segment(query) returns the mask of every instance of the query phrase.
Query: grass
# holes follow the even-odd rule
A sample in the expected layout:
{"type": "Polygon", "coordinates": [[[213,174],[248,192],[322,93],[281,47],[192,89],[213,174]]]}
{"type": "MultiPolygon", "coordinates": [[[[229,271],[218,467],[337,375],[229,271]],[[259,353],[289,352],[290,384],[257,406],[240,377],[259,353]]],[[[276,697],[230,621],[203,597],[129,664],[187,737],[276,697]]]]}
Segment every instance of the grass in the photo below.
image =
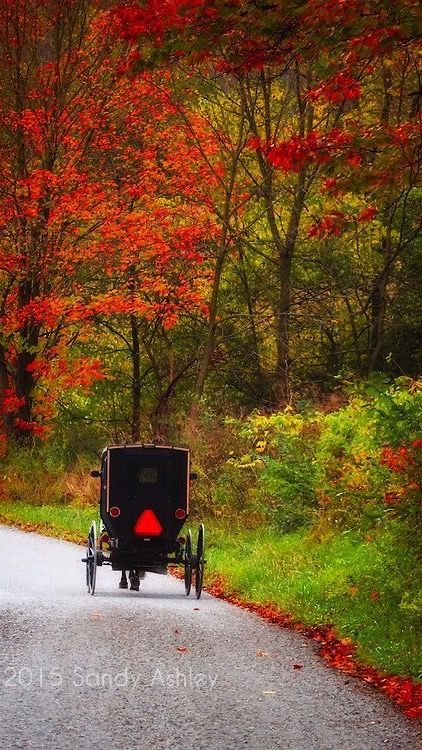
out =
{"type": "Polygon", "coordinates": [[[209,572],[223,576],[227,586],[246,600],[264,604],[271,603],[308,625],[333,624],[340,636],[351,638],[357,645],[357,656],[366,663],[395,674],[403,674],[418,678],[422,677],[421,611],[421,577],[417,577],[416,562],[409,557],[409,550],[400,544],[400,529],[393,527],[367,542],[356,534],[337,535],[324,541],[317,541],[300,533],[280,535],[270,530],[230,530],[214,526],[209,540],[207,556],[209,572]]]}
{"type": "Polygon", "coordinates": [[[78,543],[85,541],[91,521],[97,518],[98,512],[96,507],[87,507],[79,508],[70,506],[44,505],[38,505],[19,503],[2,503],[0,505],[0,522],[22,528],[28,531],[36,531],[42,534],[59,538],[78,543]]]}
{"type": "MultiPolygon", "coordinates": [[[[422,601],[421,576],[417,574],[418,561],[409,556],[409,549],[402,540],[402,529],[396,524],[366,540],[357,534],[338,534],[321,541],[301,533],[279,534],[269,529],[229,528],[211,522],[208,532],[207,562],[208,574],[221,576],[228,588],[236,592],[245,600],[264,604],[271,603],[308,625],[333,624],[341,637],[351,638],[357,645],[357,655],[362,661],[391,673],[422,678],[421,609],[422,601]]],[[[1,502],[0,507],[0,522],[77,542],[85,540],[90,523],[97,514],[96,507],[53,506],[1,502]]]]}

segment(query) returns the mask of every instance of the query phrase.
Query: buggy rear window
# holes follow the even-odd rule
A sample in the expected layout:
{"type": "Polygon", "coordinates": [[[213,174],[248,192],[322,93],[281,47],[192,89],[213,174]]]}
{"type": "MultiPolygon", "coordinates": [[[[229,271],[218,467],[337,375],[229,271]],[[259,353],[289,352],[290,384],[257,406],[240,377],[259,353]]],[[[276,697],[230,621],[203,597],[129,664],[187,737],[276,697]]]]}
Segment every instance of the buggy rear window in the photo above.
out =
{"type": "Polygon", "coordinates": [[[140,484],[145,484],[149,485],[153,484],[157,484],[158,480],[158,469],[153,467],[146,467],[139,470],[138,475],[138,480],[140,484]]]}

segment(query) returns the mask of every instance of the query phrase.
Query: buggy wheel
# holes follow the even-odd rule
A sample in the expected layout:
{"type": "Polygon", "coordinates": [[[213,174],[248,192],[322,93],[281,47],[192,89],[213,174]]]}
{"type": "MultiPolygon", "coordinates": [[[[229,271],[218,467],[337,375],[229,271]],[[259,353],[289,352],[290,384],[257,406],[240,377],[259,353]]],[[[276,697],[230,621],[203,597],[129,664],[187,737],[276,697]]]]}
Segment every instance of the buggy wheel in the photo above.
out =
{"type": "Polygon", "coordinates": [[[88,593],[94,595],[95,591],[97,562],[97,547],[96,526],[95,521],[93,521],[88,536],[88,541],[86,559],[86,577],[88,593]]]}
{"type": "Polygon", "coordinates": [[[203,579],[205,559],[205,533],[204,524],[201,524],[199,528],[197,544],[196,560],[196,564],[195,568],[196,572],[195,577],[195,584],[196,598],[199,599],[201,595],[203,583],[203,579]]]}
{"type": "Polygon", "coordinates": [[[187,533],[185,545],[184,556],[184,573],[185,591],[187,596],[189,596],[191,590],[192,578],[192,536],[190,528],[187,533]]]}

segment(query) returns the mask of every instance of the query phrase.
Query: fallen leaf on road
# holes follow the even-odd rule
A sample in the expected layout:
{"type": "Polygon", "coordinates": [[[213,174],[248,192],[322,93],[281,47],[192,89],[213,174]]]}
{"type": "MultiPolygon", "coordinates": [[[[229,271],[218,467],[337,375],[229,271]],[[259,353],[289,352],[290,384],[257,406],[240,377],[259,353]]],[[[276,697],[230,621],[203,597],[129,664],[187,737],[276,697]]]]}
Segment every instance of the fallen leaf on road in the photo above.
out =
{"type": "Polygon", "coordinates": [[[298,670],[298,669],[302,669],[303,667],[303,665],[299,664],[293,664],[293,669],[298,670]]]}
{"type": "Polygon", "coordinates": [[[194,606],[193,611],[198,611],[201,609],[199,607],[195,607],[194,606]]]}
{"type": "MultiPolygon", "coordinates": [[[[348,644],[342,643],[335,631],[332,627],[322,626],[307,626],[303,623],[295,621],[291,614],[281,612],[274,604],[262,605],[240,599],[237,594],[229,589],[225,580],[217,576],[207,588],[208,592],[217,597],[250,611],[271,622],[290,629],[296,630],[319,644],[319,653],[328,665],[342,672],[370,683],[394,700],[406,716],[413,719],[422,718],[422,684],[404,676],[390,675],[379,671],[375,668],[359,661],[356,656],[356,647],[354,643],[348,644]]],[[[351,587],[350,594],[358,593],[357,587],[351,587]]],[[[302,665],[297,665],[294,669],[300,669],[302,665]]]]}
{"type": "Polygon", "coordinates": [[[178,646],[177,649],[178,652],[185,653],[189,650],[188,649],[186,646],[178,646]]]}
{"type": "Polygon", "coordinates": [[[422,704],[418,705],[420,706],[415,706],[405,710],[404,712],[407,717],[415,719],[422,719],[422,704]]]}
{"type": "Polygon", "coordinates": [[[92,613],[91,615],[91,619],[96,620],[102,619],[103,615],[99,613],[92,613]]]}
{"type": "Polygon", "coordinates": [[[269,655],[268,652],[262,650],[258,650],[256,653],[256,656],[261,657],[265,657],[269,655]]]}

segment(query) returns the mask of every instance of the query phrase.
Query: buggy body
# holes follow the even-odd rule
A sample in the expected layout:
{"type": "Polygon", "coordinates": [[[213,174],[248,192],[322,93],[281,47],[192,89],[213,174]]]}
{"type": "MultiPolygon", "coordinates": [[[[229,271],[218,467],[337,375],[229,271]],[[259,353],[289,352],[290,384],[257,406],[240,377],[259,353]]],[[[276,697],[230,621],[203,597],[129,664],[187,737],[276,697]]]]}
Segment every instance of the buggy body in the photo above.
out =
{"type": "Polygon", "coordinates": [[[168,566],[184,566],[186,593],[190,593],[192,578],[194,572],[197,598],[201,595],[204,561],[204,526],[200,525],[196,555],[192,551],[192,538],[190,530],[183,538],[180,533],[189,515],[190,480],[193,476],[190,471],[190,452],[188,448],[147,444],[130,445],[111,445],[106,447],[102,454],[100,471],[92,471],[91,475],[100,478],[100,495],[99,499],[101,526],[100,536],[97,541],[96,524],[92,524],[88,537],[87,554],[84,560],[87,567],[86,577],[89,594],[95,592],[97,566],[109,565],[114,571],[131,571],[159,573],[167,573],[168,566]]]}
{"type": "Polygon", "coordinates": [[[190,456],[189,449],[152,446],[109,446],[102,454],[100,512],[103,525],[110,538],[110,560],[113,570],[123,570],[137,568],[144,570],[166,568],[168,563],[181,562],[182,545],[178,537],[189,514],[190,456]]]}

